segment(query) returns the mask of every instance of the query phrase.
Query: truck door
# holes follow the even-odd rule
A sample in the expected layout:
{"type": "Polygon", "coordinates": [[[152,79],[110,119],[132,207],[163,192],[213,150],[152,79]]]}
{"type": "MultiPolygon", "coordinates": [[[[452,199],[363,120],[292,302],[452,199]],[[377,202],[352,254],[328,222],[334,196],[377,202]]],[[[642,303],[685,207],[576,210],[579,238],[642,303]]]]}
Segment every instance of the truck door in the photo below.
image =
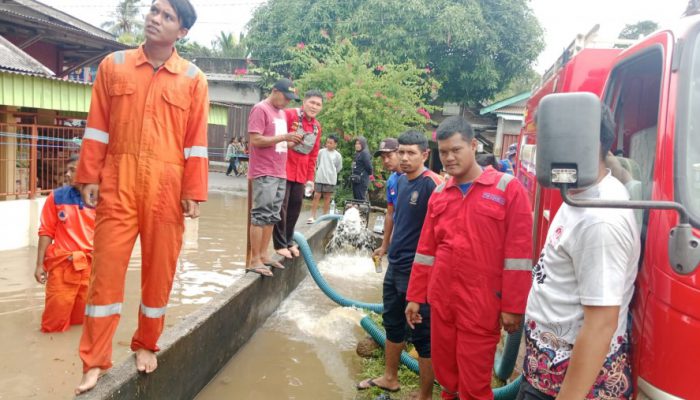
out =
{"type": "MultiPolygon", "coordinates": [[[[609,166],[617,178],[624,183],[633,199],[683,201],[682,191],[686,198],[686,207],[692,208],[691,196],[698,199],[698,192],[686,177],[698,160],[698,132],[685,136],[685,142],[676,142],[674,135],[676,121],[675,114],[678,88],[683,87],[696,94],[700,80],[679,81],[679,59],[680,49],[671,32],[660,32],[650,37],[623,54],[613,70],[603,98],[611,108],[615,118],[617,139],[613,146],[616,156],[609,159],[609,166]],[[676,160],[680,146],[689,154],[684,160],[676,160]]],[[[700,390],[693,380],[695,366],[690,360],[700,357],[700,285],[697,276],[681,276],[674,272],[668,260],[668,234],[677,222],[677,216],[672,210],[636,211],[643,247],[632,314],[633,373],[639,399],[659,399],[700,398],[700,390]]],[[[697,130],[700,119],[691,123],[692,117],[687,117],[687,126],[697,130]]],[[[700,96],[694,104],[694,116],[699,112],[700,96]]]]}

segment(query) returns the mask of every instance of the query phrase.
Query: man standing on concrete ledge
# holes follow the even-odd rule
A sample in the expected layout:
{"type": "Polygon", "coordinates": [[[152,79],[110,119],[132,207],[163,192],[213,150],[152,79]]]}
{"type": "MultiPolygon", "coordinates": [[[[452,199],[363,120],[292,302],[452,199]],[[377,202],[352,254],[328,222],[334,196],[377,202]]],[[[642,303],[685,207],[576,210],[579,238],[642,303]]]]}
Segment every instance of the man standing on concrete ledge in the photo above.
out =
{"type": "Polygon", "coordinates": [[[321,136],[321,126],[316,118],[322,109],[323,101],[323,94],[316,90],[310,90],[305,93],[302,107],[285,110],[287,126],[290,131],[293,129],[301,134],[303,138],[301,143],[292,147],[287,156],[286,173],[286,189],[280,213],[280,221],[275,225],[273,233],[273,244],[276,252],[286,258],[299,257],[298,245],[292,239],[295,227],[301,211],[304,196],[305,184],[310,192],[313,187],[315,168],[318,155],[321,136]]]}
{"type": "Polygon", "coordinates": [[[248,127],[250,148],[249,177],[252,182],[252,193],[248,193],[252,198],[250,236],[251,257],[245,271],[267,276],[274,276],[269,267],[284,269],[283,265],[271,259],[267,253],[275,224],[280,221],[280,211],[284,199],[287,179],[286,167],[288,143],[295,144],[301,143],[303,135],[296,132],[297,123],[288,131],[287,121],[283,110],[291,101],[299,99],[291,80],[281,79],[275,83],[269,96],[254,106],[249,117],[248,127]]]}
{"type": "Polygon", "coordinates": [[[118,324],[123,302],[125,277],[135,240],[140,234],[142,254],[141,279],[142,296],[137,327],[130,348],[136,352],[136,367],[139,372],[152,373],[157,367],[157,343],[164,326],[164,317],[182,241],[185,217],[198,218],[199,202],[207,200],[207,140],[208,94],[206,78],[196,66],[180,57],[174,47],[175,42],[186,35],[196,19],[196,12],[188,0],[154,0],[145,19],[145,43],[137,49],[117,52],[106,57],[100,65],[95,83],[76,179],[82,186],[82,195],[86,205],[97,208],[92,272],[88,294],[85,320],[79,350],[83,365],[83,378],[74,393],[79,394],[94,388],[101,372],[112,367],[112,339],[118,324]]]}

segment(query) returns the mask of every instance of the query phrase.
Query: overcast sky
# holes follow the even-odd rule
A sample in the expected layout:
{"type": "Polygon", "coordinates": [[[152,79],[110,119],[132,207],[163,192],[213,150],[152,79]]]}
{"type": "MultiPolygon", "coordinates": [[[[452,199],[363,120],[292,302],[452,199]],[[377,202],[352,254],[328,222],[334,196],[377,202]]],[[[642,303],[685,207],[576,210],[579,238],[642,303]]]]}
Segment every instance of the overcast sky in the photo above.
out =
{"type": "MultiPolygon", "coordinates": [[[[664,26],[669,26],[680,17],[686,6],[688,0],[531,0],[530,4],[545,31],[546,48],[537,60],[536,70],[541,73],[552,64],[562,51],[575,37],[577,33],[586,33],[596,24],[601,24],[601,35],[612,38],[616,37],[625,24],[650,19],[664,26]]],[[[243,30],[254,9],[266,0],[191,0],[200,16],[190,34],[191,39],[209,46],[212,39],[222,31],[238,33],[243,30]]],[[[97,26],[108,19],[119,0],[39,0],[97,26]]],[[[143,0],[142,4],[148,4],[150,0],[143,0]]]]}

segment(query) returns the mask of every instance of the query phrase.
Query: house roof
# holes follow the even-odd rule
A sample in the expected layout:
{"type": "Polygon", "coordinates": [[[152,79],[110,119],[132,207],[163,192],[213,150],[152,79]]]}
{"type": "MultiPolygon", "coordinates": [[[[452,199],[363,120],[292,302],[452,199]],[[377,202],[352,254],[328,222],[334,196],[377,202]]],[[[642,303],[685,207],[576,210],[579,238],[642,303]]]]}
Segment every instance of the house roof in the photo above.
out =
{"type": "Polygon", "coordinates": [[[49,23],[70,27],[100,38],[111,41],[115,41],[115,39],[110,33],[72,16],[64,12],[35,0],[8,0],[0,3],[0,9],[39,20],[49,23]]]}
{"type": "Polygon", "coordinates": [[[1,36],[0,37],[0,69],[46,76],[54,76],[53,72],[38,61],[1,36]]]}
{"type": "Polygon", "coordinates": [[[488,106],[481,109],[479,113],[481,115],[496,112],[503,113],[507,113],[509,112],[500,110],[508,107],[520,107],[524,109],[525,104],[531,95],[531,91],[527,91],[519,94],[515,96],[498,101],[488,106]]]}
{"type": "Polygon", "coordinates": [[[48,44],[55,47],[61,55],[59,68],[49,65],[57,75],[63,76],[80,67],[98,62],[106,55],[113,51],[125,49],[130,47],[119,42],[109,33],[47,5],[35,0],[0,0],[0,35],[4,36],[25,52],[39,58],[35,52],[42,51],[32,46],[41,43],[48,44]]]}

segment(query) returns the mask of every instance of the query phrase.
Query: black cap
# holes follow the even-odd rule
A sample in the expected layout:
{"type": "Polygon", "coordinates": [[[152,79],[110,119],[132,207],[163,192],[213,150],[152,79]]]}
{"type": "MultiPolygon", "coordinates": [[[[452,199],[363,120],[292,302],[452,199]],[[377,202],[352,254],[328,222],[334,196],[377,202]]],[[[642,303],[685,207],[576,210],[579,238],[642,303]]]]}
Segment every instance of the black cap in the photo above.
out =
{"type": "Polygon", "coordinates": [[[283,78],[278,80],[273,86],[273,89],[277,90],[283,93],[287,99],[292,100],[299,100],[299,96],[297,95],[296,90],[291,80],[283,78]]]}
{"type": "Polygon", "coordinates": [[[383,153],[387,153],[397,151],[399,147],[398,139],[393,138],[385,138],[380,143],[379,149],[374,153],[374,157],[376,157],[383,153]]]}

